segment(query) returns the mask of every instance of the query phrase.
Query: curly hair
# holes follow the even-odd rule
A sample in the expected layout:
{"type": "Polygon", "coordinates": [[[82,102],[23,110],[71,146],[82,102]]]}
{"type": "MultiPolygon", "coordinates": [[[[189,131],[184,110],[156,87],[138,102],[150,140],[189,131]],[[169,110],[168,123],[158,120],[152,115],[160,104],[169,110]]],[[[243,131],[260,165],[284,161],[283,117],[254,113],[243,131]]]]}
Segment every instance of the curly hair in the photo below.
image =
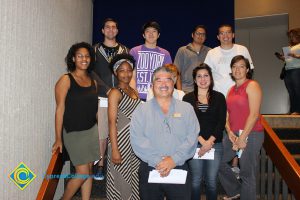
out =
{"type": "Polygon", "coordinates": [[[67,66],[67,70],[68,72],[72,72],[75,71],[76,68],[75,63],[73,60],[78,49],[83,48],[87,49],[90,55],[90,62],[89,66],[87,70],[89,73],[93,70],[95,59],[94,51],[92,46],[88,43],[84,42],[79,42],[81,43],[76,43],[71,46],[66,57],[65,58],[65,62],[67,66]]]}

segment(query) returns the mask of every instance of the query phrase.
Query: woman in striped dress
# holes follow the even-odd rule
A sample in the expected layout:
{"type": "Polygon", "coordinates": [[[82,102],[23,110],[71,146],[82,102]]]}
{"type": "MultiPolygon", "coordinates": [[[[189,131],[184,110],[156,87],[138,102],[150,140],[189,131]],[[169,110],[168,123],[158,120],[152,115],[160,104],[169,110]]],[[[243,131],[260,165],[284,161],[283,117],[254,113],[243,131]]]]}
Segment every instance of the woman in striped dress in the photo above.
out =
{"type": "Polygon", "coordinates": [[[118,200],[139,199],[138,182],[138,172],[139,160],[135,155],[130,144],[130,134],[129,130],[132,113],[141,102],[136,91],[129,86],[129,83],[132,77],[135,62],[133,57],[127,54],[121,54],[115,56],[110,65],[119,82],[117,88],[113,88],[110,92],[108,98],[108,110],[109,132],[107,175],[107,200],[118,200]]]}

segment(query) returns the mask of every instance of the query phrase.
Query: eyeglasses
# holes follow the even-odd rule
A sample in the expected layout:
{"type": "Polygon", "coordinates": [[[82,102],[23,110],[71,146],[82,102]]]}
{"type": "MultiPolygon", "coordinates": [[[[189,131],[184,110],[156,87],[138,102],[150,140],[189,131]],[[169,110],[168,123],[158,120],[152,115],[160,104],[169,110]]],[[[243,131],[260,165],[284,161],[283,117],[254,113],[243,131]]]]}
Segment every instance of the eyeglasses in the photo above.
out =
{"type": "Polygon", "coordinates": [[[205,37],[206,35],[206,33],[198,32],[193,33],[198,36],[205,37]]]}

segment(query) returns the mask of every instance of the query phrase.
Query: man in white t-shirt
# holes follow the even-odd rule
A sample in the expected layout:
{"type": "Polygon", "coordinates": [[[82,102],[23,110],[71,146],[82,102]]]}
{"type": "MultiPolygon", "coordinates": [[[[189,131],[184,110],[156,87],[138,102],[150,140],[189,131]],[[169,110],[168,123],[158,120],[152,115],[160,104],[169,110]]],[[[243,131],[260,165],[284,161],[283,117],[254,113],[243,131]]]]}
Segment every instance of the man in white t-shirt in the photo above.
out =
{"type": "Polygon", "coordinates": [[[254,69],[253,63],[250,55],[248,49],[244,46],[238,44],[234,44],[232,40],[234,39],[234,35],[233,30],[231,26],[226,24],[227,25],[221,25],[218,30],[218,35],[217,37],[220,42],[220,46],[216,47],[208,52],[206,57],[204,63],[208,64],[212,69],[213,76],[214,80],[214,89],[222,93],[226,97],[228,90],[235,84],[231,78],[230,74],[231,72],[230,63],[233,57],[237,55],[242,55],[248,59],[250,63],[251,69],[254,69]]]}

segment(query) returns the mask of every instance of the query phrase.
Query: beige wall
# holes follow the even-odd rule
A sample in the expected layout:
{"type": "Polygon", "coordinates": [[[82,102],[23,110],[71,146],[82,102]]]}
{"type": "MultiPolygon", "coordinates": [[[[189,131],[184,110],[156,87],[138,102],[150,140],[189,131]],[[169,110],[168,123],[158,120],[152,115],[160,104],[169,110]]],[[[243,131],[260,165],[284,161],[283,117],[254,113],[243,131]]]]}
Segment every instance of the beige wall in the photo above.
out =
{"type": "Polygon", "coordinates": [[[289,15],[289,29],[293,28],[300,27],[300,0],[235,0],[235,18],[241,18],[259,16],[278,14],[284,13],[288,13],[289,15]]]}
{"type": "Polygon", "coordinates": [[[92,34],[92,12],[93,6],[91,0],[0,0],[0,54],[1,58],[0,71],[0,145],[1,149],[0,154],[0,200],[22,199],[26,200],[35,199],[45,171],[48,165],[51,155],[51,149],[54,139],[54,115],[55,109],[54,90],[54,86],[59,77],[65,72],[64,58],[71,44],[82,41],[91,42],[92,34]],[[7,176],[22,160],[37,176],[25,190],[21,191],[7,176]]]}

